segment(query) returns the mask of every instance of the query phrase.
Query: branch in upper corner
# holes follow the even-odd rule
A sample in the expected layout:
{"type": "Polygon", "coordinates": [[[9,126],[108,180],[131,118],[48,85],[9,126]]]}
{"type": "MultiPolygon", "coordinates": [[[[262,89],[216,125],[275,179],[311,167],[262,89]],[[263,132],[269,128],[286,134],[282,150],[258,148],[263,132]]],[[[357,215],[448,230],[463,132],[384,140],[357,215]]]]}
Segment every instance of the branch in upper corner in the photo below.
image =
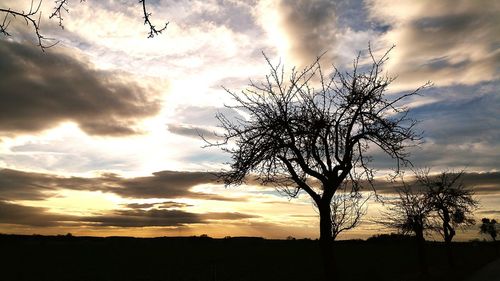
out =
{"type": "MultiPolygon", "coordinates": [[[[40,9],[43,0],[32,0],[31,3],[30,8],[27,12],[23,11],[18,11],[8,8],[0,8],[0,16],[3,14],[3,19],[0,17],[0,35],[11,36],[8,30],[10,24],[13,19],[20,18],[25,21],[26,25],[31,26],[33,29],[38,42],[37,45],[43,52],[48,48],[55,46],[59,42],[54,39],[43,36],[40,32],[40,21],[42,13],[40,9]]],[[[146,0],[139,0],[139,3],[142,4],[143,12],[144,24],[149,26],[148,38],[152,38],[157,35],[161,34],[168,27],[169,21],[163,27],[159,29],[154,26],[150,20],[151,13],[148,12],[146,6],[146,0]]],[[[55,0],[55,7],[48,19],[57,18],[59,22],[59,26],[64,29],[63,20],[63,12],[69,13],[68,0],[55,0]]],[[[86,0],[80,0],[80,2],[84,2],[86,0]]]]}
{"type": "MultiPolygon", "coordinates": [[[[63,29],[64,29],[64,25],[62,24],[63,18],[61,13],[64,11],[67,13],[69,13],[68,2],[68,0],[56,0],[55,3],[54,11],[53,12],[49,17],[49,19],[53,19],[51,18],[55,17],[57,18],[59,22],[59,26],[63,29]]],[[[85,2],[85,0],[80,0],[80,4],[82,2],[85,2]]]]}
{"type": "Polygon", "coordinates": [[[67,0],[56,0],[55,2],[56,6],[54,7],[54,11],[49,17],[49,19],[53,19],[51,18],[55,17],[57,18],[59,22],[59,26],[63,29],[64,29],[64,27],[62,23],[63,19],[62,14],[61,16],[61,11],[66,11],[66,13],[69,13],[69,10],[67,6],[67,0]]]}
{"type": "Polygon", "coordinates": [[[152,38],[157,35],[161,34],[167,27],[169,23],[170,22],[165,23],[164,27],[160,29],[158,29],[154,26],[150,20],[150,16],[153,14],[147,11],[146,4],[146,0],[139,0],[139,3],[141,3],[143,8],[143,11],[144,25],[148,25],[150,29],[148,36],[148,38],[152,38]]]}
{"type": "Polygon", "coordinates": [[[0,8],[0,13],[4,13],[4,18],[0,24],[0,34],[3,34],[5,36],[10,36],[10,34],[7,30],[10,24],[12,19],[19,17],[25,21],[26,25],[30,26],[31,25],[34,30],[37,40],[38,41],[37,46],[40,47],[43,52],[48,48],[55,46],[59,42],[48,43],[54,39],[43,36],[40,32],[40,24],[41,14],[40,9],[42,0],[39,1],[37,5],[35,5],[33,0],[31,2],[30,8],[28,12],[22,11],[18,11],[7,9],[0,8]],[[38,14],[38,20],[36,17],[38,14]]]}

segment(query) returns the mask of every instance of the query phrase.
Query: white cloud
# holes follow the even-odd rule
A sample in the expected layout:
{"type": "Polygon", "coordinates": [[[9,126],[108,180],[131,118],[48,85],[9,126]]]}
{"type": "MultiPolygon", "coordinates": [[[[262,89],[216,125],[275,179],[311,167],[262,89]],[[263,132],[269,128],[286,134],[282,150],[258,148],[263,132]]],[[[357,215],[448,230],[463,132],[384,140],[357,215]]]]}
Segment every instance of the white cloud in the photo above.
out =
{"type": "Polygon", "coordinates": [[[491,81],[499,78],[498,65],[500,61],[500,53],[498,35],[500,31],[500,23],[498,16],[500,5],[497,1],[452,0],[442,1],[433,1],[429,0],[417,1],[371,0],[367,2],[371,19],[390,26],[388,31],[381,35],[381,41],[388,45],[394,44],[398,46],[391,55],[391,59],[388,63],[389,70],[399,76],[392,88],[401,90],[418,87],[428,80],[434,81],[437,86],[444,86],[456,84],[473,84],[483,81],[491,81]]]}

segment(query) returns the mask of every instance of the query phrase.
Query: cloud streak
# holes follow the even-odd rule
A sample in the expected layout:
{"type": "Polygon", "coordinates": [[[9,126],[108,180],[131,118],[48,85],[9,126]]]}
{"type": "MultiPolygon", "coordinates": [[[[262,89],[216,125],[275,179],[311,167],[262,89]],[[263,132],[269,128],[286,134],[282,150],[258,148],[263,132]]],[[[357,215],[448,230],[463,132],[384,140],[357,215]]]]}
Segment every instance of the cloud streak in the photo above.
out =
{"type": "Polygon", "coordinates": [[[0,201],[0,224],[8,224],[39,227],[70,226],[75,227],[81,226],[106,227],[178,227],[193,224],[207,223],[211,221],[228,221],[255,218],[258,217],[253,215],[234,212],[222,212],[194,213],[181,210],[160,209],[140,210],[142,209],[124,210],[116,210],[110,213],[106,214],[91,216],[73,216],[48,212],[46,208],[27,206],[0,201]]]}
{"type": "Polygon", "coordinates": [[[206,172],[189,172],[167,171],[156,172],[151,176],[128,178],[123,178],[115,174],[104,174],[101,176],[92,178],[76,177],[66,177],[48,174],[26,172],[8,169],[2,169],[0,172],[0,199],[9,200],[42,200],[50,196],[55,192],[63,189],[91,191],[99,191],[107,193],[113,193],[122,197],[129,198],[189,198],[205,200],[214,200],[229,201],[236,200],[221,195],[190,191],[190,189],[195,186],[200,184],[215,183],[216,178],[213,174],[206,172]]]}

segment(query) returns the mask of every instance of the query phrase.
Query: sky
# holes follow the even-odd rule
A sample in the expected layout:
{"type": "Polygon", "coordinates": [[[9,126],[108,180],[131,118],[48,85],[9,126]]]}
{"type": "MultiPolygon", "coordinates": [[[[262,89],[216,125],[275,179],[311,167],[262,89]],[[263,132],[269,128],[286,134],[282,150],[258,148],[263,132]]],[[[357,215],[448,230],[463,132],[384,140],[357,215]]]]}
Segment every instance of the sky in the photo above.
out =
{"type": "MultiPolygon", "coordinates": [[[[318,214],[307,195],[302,193],[296,198],[287,198],[272,188],[254,183],[227,188],[215,181],[213,173],[225,167],[230,158],[218,148],[206,148],[198,133],[208,134],[217,129],[216,112],[237,116],[242,114],[223,106],[233,102],[223,87],[239,92],[252,81],[265,78],[269,71],[263,53],[273,62],[282,62],[287,69],[306,66],[324,52],[322,63],[348,69],[359,51],[366,51],[369,42],[377,55],[395,45],[385,71],[397,77],[388,90],[388,96],[407,93],[432,80],[433,86],[407,102],[412,117],[420,121],[417,128],[423,132],[423,144],[411,149],[411,160],[416,167],[431,167],[433,172],[466,170],[464,182],[475,189],[482,206],[476,212],[477,217],[500,218],[500,39],[500,2],[485,0],[355,0],[351,1],[301,0],[197,1],[161,0],[147,1],[152,23],[160,26],[169,21],[167,30],[159,36],[148,38],[139,1],[111,0],[69,1],[69,13],[63,13],[63,30],[56,19],[47,19],[54,7],[54,1],[42,1],[41,34],[55,39],[60,43],[44,52],[37,48],[33,30],[18,18],[9,25],[10,37],[0,36],[0,233],[59,234],[70,232],[75,235],[178,236],[207,234],[213,237],[238,236],[260,236],[269,238],[302,237],[319,237],[318,214]]],[[[373,223],[383,206],[371,201],[364,224],[341,235],[341,239],[364,238],[387,230],[373,223]]],[[[382,180],[395,163],[375,152],[373,164],[381,183],[378,189],[384,195],[394,191],[382,180]]],[[[30,0],[2,0],[0,8],[29,10],[30,0]]],[[[476,228],[462,234],[462,239],[481,238],[476,228]]]]}

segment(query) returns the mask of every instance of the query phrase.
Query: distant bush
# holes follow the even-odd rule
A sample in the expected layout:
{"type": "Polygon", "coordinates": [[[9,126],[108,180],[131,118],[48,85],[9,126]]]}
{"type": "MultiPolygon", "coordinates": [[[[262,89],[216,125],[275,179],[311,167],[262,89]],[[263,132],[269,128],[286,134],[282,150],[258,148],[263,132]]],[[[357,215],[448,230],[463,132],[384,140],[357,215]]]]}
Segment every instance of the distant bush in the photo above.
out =
{"type": "Polygon", "coordinates": [[[379,234],[369,237],[366,241],[371,242],[375,242],[382,241],[380,242],[388,241],[392,241],[390,242],[397,241],[404,241],[413,240],[414,238],[413,236],[395,233],[391,233],[389,234],[379,234]]]}

